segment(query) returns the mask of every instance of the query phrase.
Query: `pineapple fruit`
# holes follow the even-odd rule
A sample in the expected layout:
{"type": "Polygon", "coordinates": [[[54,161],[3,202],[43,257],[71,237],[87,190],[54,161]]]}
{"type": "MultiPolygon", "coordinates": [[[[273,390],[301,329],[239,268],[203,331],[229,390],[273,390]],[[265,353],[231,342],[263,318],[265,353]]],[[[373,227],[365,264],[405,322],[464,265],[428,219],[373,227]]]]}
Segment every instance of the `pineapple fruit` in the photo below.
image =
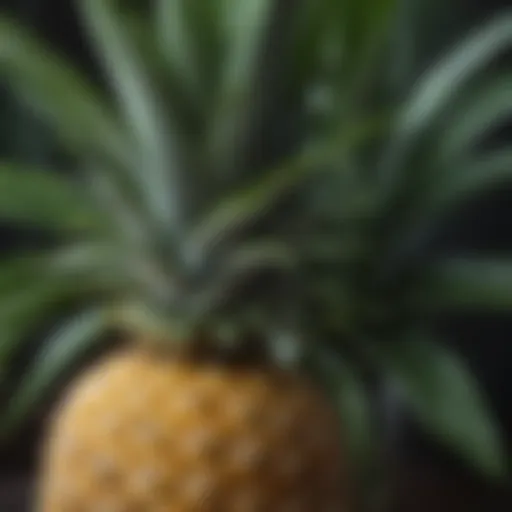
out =
{"type": "Polygon", "coordinates": [[[43,512],[78,510],[233,511],[344,510],[345,498],[341,488],[342,460],[337,421],[330,406],[319,392],[297,375],[264,367],[240,368],[209,363],[179,362],[151,351],[132,349],[110,357],[89,371],[73,388],[53,428],[47,450],[40,507],[43,512]]]}
{"type": "MultiPolygon", "coordinates": [[[[432,261],[423,244],[448,209],[489,183],[489,173],[501,180],[506,154],[474,155],[466,150],[481,127],[460,122],[466,90],[463,86],[510,39],[510,20],[492,22],[420,79],[396,114],[389,117],[388,103],[404,92],[383,70],[400,49],[389,48],[398,2],[366,0],[360,4],[321,0],[303,2],[164,0],[147,3],[91,0],[76,3],[115,100],[96,89],[83,75],[10,20],[0,20],[0,76],[52,126],[74,170],[70,178],[5,166],[0,167],[0,215],[8,219],[32,224],[56,233],[54,249],[3,264],[3,293],[13,297],[14,316],[23,320],[12,326],[12,338],[0,348],[0,372],[7,368],[29,323],[51,316],[65,303],[75,312],[56,330],[8,407],[2,426],[5,433],[17,426],[66,367],[106,333],[122,334],[123,346],[92,366],[70,386],[50,422],[43,449],[36,508],[39,512],[122,511],[341,511],[351,509],[354,472],[348,461],[345,431],[367,409],[355,399],[365,394],[360,361],[375,375],[391,373],[426,424],[467,456],[495,473],[503,450],[469,374],[454,356],[434,342],[425,325],[433,310],[470,305],[501,307],[510,293],[499,280],[478,279],[495,264],[484,261],[432,261]],[[339,421],[333,404],[302,366],[321,372],[356,408],[339,421]],[[438,381],[443,393],[435,404],[425,380],[438,381]],[[463,407],[465,424],[445,412],[463,407]],[[15,295],[21,282],[26,295],[15,295]]],[[[485,94],[469,104],[482,107],[488,99],[485,94]]],[[[360,441],[364,425],[351,426],[360,441]]],[[[365,437],[362,452],[373,442],[365,437]]]]}

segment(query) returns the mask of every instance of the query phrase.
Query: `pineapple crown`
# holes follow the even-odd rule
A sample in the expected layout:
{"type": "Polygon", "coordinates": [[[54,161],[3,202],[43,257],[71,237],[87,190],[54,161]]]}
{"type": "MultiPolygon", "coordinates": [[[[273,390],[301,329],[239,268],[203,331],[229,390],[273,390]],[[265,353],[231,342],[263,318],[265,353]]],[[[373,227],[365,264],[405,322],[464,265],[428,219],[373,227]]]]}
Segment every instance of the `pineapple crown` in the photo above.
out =
{"type": "MultiPolygon", "coordinates": [[[[291,115],[301,111],[311,77],[306,77],[296,86],[294,77],[278,67],[287,54],[298,61],[296,32],[304,31],[304,21],[288,5],[272,2],[220,2],[218,6],[201,5],[197,2],[160,2],[150,15],[155,23],[140,22],[140,10],[120,9],[115,2],[93,2],[78,4],[82,20],[115,98],[109,99],[50,51],[40,51],[40,65],[34,66],[38,43],[10,22],[4,22],[4,61],[10,83],[27,94],[37,111],[50,116],[65,147],[75,156],[73,182],[27,171],[18,181],[25,180],[24,189],[31,188],[36,200],[47,202],[45,219],[27,211],[29,221],[65,231],[65,246],[48,257],[52,272],[73,279],[78,292],[97,286],[99,290],[116,294],[110,320],[169,330],[160,320],[173,320],[172,332],[183,335],[199,323],[209,323],[229,310],[229,317],[234,318],[233,307],[247,304],[247,288],[254,298],[249,316],[287,281],[295,270],[297,249],[282,230],[299,200],[290,196],[311,171],[326,166],[325,142],[319,137],[304,150],[299,141],[305,137],[286,127],[291,115]],[[256,297],[257,283],[247,281],[266,269],[285,276],[263,301],[256,297]],[[291,132],[290,150],[280,156],[272,147],[279,132],[291,132]],[[245,291],[245,302],[234,298],[242,286],[245,291]],[[191,27],[194,23],[203,28],[196,37],[191,27]]],[[[13,183],[6,168],[1,179],[13,183]]],[[[331,141],[330,154],[340,151],[331,141]]]]}
{"type": "Polygon", "coordinates": [[[7,163],[0,165],[0,215],[6,220],[35,225],[58,236],[50,251],[4,260],[0,270],[0,298],[10,303],[5,318],[6,341],[0,346],[0,379],[32,326],[51,317],[62,304],[71,304],[70,319],[51,333],[49,347],[14,400],[10,415],[16,422],[70,361],[83,353],[107,326],[119,325],[142,331],[159,340],[174,332],[173,341],[188,341],[204,330],[228,344],[246,331],[255,332],[279,353],[302,338],[335,340],[336,357],[325,356],[325,343],[308,344],[308,356],[349,393],[359,392],[360,360],[371,361],[372,368],[388,371],[407,389],[414,389],[412,403],[430,426],[451,440],[456,426],[441,414],[428,415],[428,389],[416,380],[427,374],[440,377],[442,387],[461,391],[450,403],[468,402],[468,417],[483,428],[465,433],[458,447],[494,472],[500,459],[497,441],[489,452],[480,449],[482,437],[496,438],[469,372],[423,328],[433,313],[467,307],[508,310],[512,304],[510,261],[502,259],[448,258],[433,253],[429,243],[446,214],[484,188],[510,179],[510,148],[476,151],[476,145],[510,105],[509,76],[499,72],[484,81],[481,72],[512,44],[511,14],[497,17],[470,34],[422,74],[418,63],[408,63],[404,55],[415,20],[399,0],[342,1],[206,0],[155,1],[149,9],[147,3],[89,0],[75,4],[101,69],[99,85],[17,23],[4,17],[0,21],[0,78],[53,128],[71,171],[68,177],[7,163]],[[447,363],[457,369],[448,376],[447,363]]]}

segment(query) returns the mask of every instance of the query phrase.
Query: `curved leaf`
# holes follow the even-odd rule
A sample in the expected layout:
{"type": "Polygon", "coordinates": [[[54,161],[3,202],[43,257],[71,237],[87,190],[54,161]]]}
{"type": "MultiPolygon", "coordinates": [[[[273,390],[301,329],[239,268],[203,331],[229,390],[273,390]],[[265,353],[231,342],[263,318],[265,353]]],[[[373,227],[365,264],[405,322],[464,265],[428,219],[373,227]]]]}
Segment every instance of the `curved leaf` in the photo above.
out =
{"type": "Polygon", "coordinates": [[[0,80],[9,83],[16,93],[20,94],[33,105],[56,130],[59,137],[70,151],[84,153],[99,153],[128,169],[132,166],[131,147],[109,112],[108,106],[98,92],[71,64],[46,47],[44,43],[11,20],[0,18],[0,80]]]}
{"type": "Polygon", "coordinates": [[[61,230],[94,229],[98,231],[104,231],[105,220],[101,218],[94,206],[81,192],[79,188],[63,178],[50,172],[27,170],[8,164],[0,164],[0,219],[3,219],[32,224],[45,228],[61,230]]]}
{"type": "Polygon", "coordinates": [[[447,209],[459,206],[476,195],[485,193],[488,189],[512,184],[512,147],[488,153],[461,164],[452,164],[439,179],[437,186],[433,186],[431,191],[426,191],[423,208],[426,215],[439,214],[447,209]]]}
{"type": "Polygon", "coordinates": [[[26,374],[22,385],[9,402],[7,409],[1,417],[0,437],[8,436],[21,422],[25,420],[40,400],[45,397],[56,381],[70,364],[84,356],[87,351],[91,349],[93,345],[101,340],[99,336],[105,327],[105,320],[102,310],[93,309],[80,314],[55,331],[46,344],[43,352],[39,354],[33,366],[26,374]]]}
{"type": "Polygon", "coordinates": [[[147,209],[152,213],[159,226],[178,234],[182,228],[182,186],[176,145],[173,135],[162,114],[165,110],[160,104],[141,59],[129,37],[128,31],[124,29],[116,12],[115,3],[110,0],[90,0],[86,2],[79,2],[80,8],[91,35],[91,39],[95,45],[122,108],[127,123],[136,137],[138,152],[134,163],[137,169],[141,190],[145,192],[147,209]]]}
{"type": "Polygon", "coordinates": [[[408,215],[402,219],[402,224],[397,222],[398,229],[396,237],[397,242],[392,254],[399,254],[407,256],[410,250],[414,250],[431,237],[449,213],[463,206],[467,202],[489,191],[505,185],[512,185],[512,149],[505,149],[493,152],[462,164],[456,163],[449,165],[435,174],[436,180],[432,179],[428,186],[423,187],[418,195],[414,204],[409,208],[408,215]]]}
{"type": "Polygon", "coordinates": [[[431,340],[424,334],[409,337],[399,342],[384,344],[375,343],[372,347],[376,359],[386,374],[398,387],[418,418],[431,433],[450,446],[464,458],[489,476],[499,478],[505,475],[506,467],[504,457],[505,452],[502,438],[490,408],[476,380],[462,360],[444,346],[431,340]]]}
{"type": "Polygon", "coordinates": [[[267,0],[249,0],[242,2],[227,0],[224,6],[224,29],[226,36],[225,46],[227,50],[223,63],[220,80],[219,92],[216,101],[216,110],[213,116],[211,129],[209,134],[211,150],[218,166],[222,169],[232,169],[239,139],[247,127],[249,112],[252,103],[256,101],[255,96],[251,95],[254,82],[259,69],[263,46],[269,30],[275,2],[267,0]]]}
{"type": "Polygon", "coordinates": [[[338,355],[332,353],[325,347],[315,344],[309,348],[308,359],[308,364],[313,365],[313,369],[325,385],[329,394],[333,399],[339,411],[343,431],[342,435],[348,442],[353,464],[361,470],[366,469],[372,458],[376,435],[370,396],[364,380],[356,369],[338,355]]]}
{"type": "Polygon", "coordinates": [[[398,117],[380,172],[386,188],[393,190],[400,181],[403,160],[416,139],[430,124],[437,116],[441,115],[448,105],[459,96],[469,82],[502,52],[512,47],[512,12],[506,12],[498,15],[490,21],[475,30],[421,77],[398,117]]]}
{"type": "Polygon", "coordinates": [[[54,310],[57,303],[69,296],[69,289],[56,282],[39,278],[36,282],[15,291],[11,290],[7,297],[0,297],[0,375],[4,372],[13,357],[21,347],[26,338],[48,314],[54,310]]]}
{"type": "Polygon", "coordinates": [[[6,294],[8,295],[14,291],[27,285],[33,282],[36,278],[40,276],[42,263],[42,256],[31,253],[32,254],[11,256],[0,260],[0,300],[6,294]]]}
{"type": "Polygon", "coordinates": [[[477,143],[481,141],[489,131],[512,118],[512,74],[506,74],[495,79],[482,90],[470,97],[469,101],[464,102],[462,112],[449,122],[440,144],[439,151],[441,158],[448,162],[451,157],[456,157],[472,150],[477,143]]]}
{"type": "Polygon", "coordinates": [[[235,292],[249,282],[254,282],[255,278],[263,272],[270,271],[276,271],[287,278],[292,276],[297,269],[296,259],[293,254],[283,242],[275,240],[263,240],[245,244],[230,253],[229,258],[223,258],[218,268],[211,274],[215,275],[208,284],[204,284],[194,298],[194,314],[198,317],[208,316],[222,308],[227,303],[239,300],[235,292]]]}
{"type": "Polygon", "coordinates": [[[480,310],[500,311],[508,313],[512,310],[512,258],[506,259],[491,259],[485,258],[473,259],[453,258],[430,266],[423,272],[423,277],[414,295],[415,304],[427,310],[480,310]]]}
{"type": "Polygon", "coordinates": [[[420,79],[400,118],[399,129],[402,133],[407,133],[409,137],[423,128],[452,100],[469,81],[500,53],[512,47],[512,13],[501,14],[473,32],[435,65],[420,79]]]}
{"type": "Polygon", "coordinates": [[[155,10],[155,23],[157,36],[162,52],[174,73],[178,74],[190,90],[194,91],[196,96],[201,92],[200,73],[198,68],[199,64],[196,53],[197,48],[191,37],[196,33],[190,22],[190,14],[187,8],[191,4],[190,0],[157,0],[155,10]]]}
{"type": "Polygon", "coordinates": [[[43,322],[56,313],[63,304],[80,299],[94,293],[102,294],[114,290],[118,291],[133,277],[130,272],[129,277],[123,276],[124,269],[120,267],[114,254],[110,253],[101,246],[77,245],[50,252],[26,256],[0,262],[0,374],[10,363],[11,359],[17,352],[30,334],[43,322]]]}
{"type": "Polygon", "coordinates": [[[344,129],[307,146],[303,151],[286,163],[270,170],[249,186],[232,194],[222,201],[193,229],[188,241],[188,250],[193,260],[197,261],[198,256],[229,239],[243,227],[256,223],[292,192],[302,185],[310,177],[316,173],[327,172],[345,172],[345,168],[333,170],[331,165],[340,161],[351,151],[373,138],[387,122],[387,118],[376,117],[354,124],[348,131],[344,129]]]}

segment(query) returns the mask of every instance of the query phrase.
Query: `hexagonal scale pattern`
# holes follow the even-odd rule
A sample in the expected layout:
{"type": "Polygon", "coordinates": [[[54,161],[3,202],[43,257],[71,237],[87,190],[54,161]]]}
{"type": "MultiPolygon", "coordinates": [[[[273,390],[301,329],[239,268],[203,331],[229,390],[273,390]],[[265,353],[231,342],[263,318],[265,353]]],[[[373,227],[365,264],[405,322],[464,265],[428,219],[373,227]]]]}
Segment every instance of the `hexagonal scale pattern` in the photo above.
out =
{"type": "Polygon", "coordinates": [[[130,349],[103,360],[78,380],[69,391],[51,424],[42,459],[38,510],[42,512],[320,512],[343,511],[345,497],[340,486],[343,468],[337,419],[330,406],[316,390],[296,375],[275,370],[248,367],[238,368],[180,362],[130,349]]]}

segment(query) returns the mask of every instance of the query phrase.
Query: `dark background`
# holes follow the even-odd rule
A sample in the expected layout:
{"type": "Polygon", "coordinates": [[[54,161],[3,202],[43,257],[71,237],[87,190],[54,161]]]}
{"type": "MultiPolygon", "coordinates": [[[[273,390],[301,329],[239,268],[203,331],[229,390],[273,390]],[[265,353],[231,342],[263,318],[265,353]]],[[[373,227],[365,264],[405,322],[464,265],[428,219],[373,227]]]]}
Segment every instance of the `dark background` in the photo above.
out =
{"type": "MultiPolygon", "coordinates": [[[[397,449],[399,458],[397,502],[393,510],[418,512],[427,511],[487,511],[512,510],[512,493],[482,480],[440,448],[414,425],[404,410],[399,419],[401,426],[397,449]]],[[[475,316],[469,318],[448,318],[442,325],[451,341],[469,362],[480,379],[502,424],[512,455],[512,378],[509,372],[512,368],[512,318],[475,316]]],[[[441,233],[437,242],[448,249],[457,247],[472,252],[512,251],[512,190],[499,189],[464,209],[441,233]]],[[[511,3],[506,0],[454,0],[437,3],[422,20],[417,29],[427,33],[428,44],[415,48],[419,69],[466,29],[511,3]]],[[[86,49],[69,0],[24,1],[20,0],[1,0],[1,5],[21,15],[63,51],[98,76],[86,49]]],[[[24,161],[42,162],[52,157],[47,140],[48,136],[27,113],[23,111],[0,89],[0,157],[23,155],[24,161]]],[[[8,450],[0,453],[0,512],[12,512],[25,509],[22,504],[26,489],[23,475],[30,471],[39,427],[38,422],[22,434],[8,450]],[[20,483],[18,488],[5,489],[14,482],[20,483]]],[[[30,247],[43,242],[33,233],[0,224],[0,251],[4,252],[22,247],[30,247]]],[[[504,126],[490,135],[490,141],[512,136],[512,126],[504,126]]]]}

